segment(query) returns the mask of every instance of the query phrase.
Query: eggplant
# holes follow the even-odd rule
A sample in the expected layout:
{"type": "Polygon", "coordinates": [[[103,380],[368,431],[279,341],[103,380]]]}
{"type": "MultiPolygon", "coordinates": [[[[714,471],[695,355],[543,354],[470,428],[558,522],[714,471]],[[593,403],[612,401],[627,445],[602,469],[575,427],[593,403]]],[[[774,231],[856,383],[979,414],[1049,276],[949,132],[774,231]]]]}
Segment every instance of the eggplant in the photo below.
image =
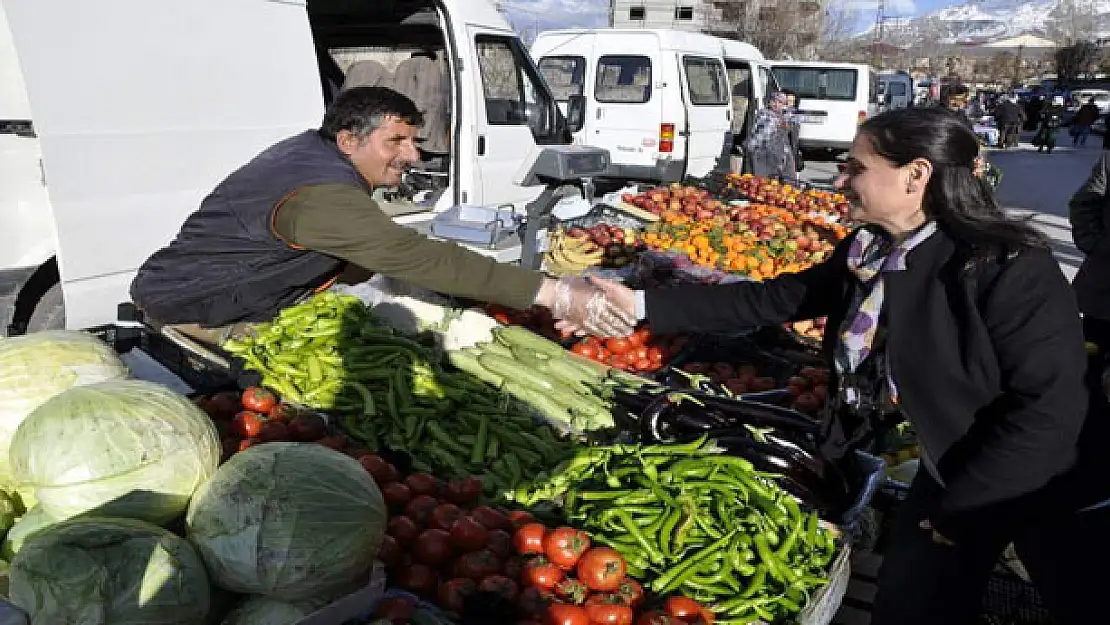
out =
{"type": "Polygon", "coordinates": [[[819,434],[822,429],[821,423],[795,410],[778,406],[740,399],[723,399],[694,393],[690,393],[693,397],[703,402],[706,406],[718,410],[739,424],[763,425],[815,435],[819,434]]]}
{"type": "Polygon", "coordinates": [[[655,442],[666,442],[685,436],[697,437],[704,433],[729,426],[727,417],[718,411],[708,410],[691,402],[675,401],[673,393],[659,397],[648,406],[641,415],[640,420],[642,435],[645,439],[655,442]]]}
{"type": "Polygon", "coordinates": [[[788,389],[776,389],[774,390],[751,393],[747,393],[736,396],[736,399],[743,401],[748,401],[777,406],[781,406],[784,402],[794,400],[794,394],[788,389]]]}
{"type": "Polygon", "coordinates": [[[790,454],[784,454],[774,446],[756,441],[751,436],[713,436],[714,441],[729,453],[750,460],[757,469],[782,475],[808,491],[811,496],[821,499],[829,506],[842,506],[850,500],[850,490],[842,475],[837,470],[825,470],[820,474],[812,469],[808,463],[790,454]]]}

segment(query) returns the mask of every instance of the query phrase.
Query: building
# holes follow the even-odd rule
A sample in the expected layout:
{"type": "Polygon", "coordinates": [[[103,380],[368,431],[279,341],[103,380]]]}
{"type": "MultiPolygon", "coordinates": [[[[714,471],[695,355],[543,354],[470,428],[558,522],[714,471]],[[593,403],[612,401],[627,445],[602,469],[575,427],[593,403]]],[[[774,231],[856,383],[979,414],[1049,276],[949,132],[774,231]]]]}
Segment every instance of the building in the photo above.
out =
{"type": "Polygon", "coordinates": [[[663,28],[694,31],[743,41],[753,44],[769,58],[813,58],[824,24],[824,5],[827,0],[611,0],[611,25],[616,28],[663,28]]]}

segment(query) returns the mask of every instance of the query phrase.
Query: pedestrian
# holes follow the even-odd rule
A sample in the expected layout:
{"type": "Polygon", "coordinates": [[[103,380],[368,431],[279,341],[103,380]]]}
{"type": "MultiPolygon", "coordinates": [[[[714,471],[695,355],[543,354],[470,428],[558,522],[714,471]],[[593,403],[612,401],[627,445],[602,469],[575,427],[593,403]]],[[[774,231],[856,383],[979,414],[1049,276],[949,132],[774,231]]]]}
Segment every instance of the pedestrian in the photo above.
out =
{"type": "Polygon", "coordinates": [[[165,325],[194,340],[217,348],[230,338],[251,332],[251,325],[272,319],[281,309],[337,283],[350,266],[433,291],[521,308],[542,304],[585,328],[585,323],[606,326],[611,309],[600,305],[599,291],[584,281],[553,280],[538,272],[498,262],[448,241],[434,240],[393,221],[371,197],[375,186],[396,186],[405,170],[419,159],[416,140],[424,117],[409,98],[386,87],[354,87],[342,92],[328,108],[320,128],[308,130],[273,145],[220,182],[187,219],[173,241],[144,261],[131,285],[132,299],[152,322],[165,325]]]}
{"type": "Polygon", "coordinates": [[[764,107],[757,113],[753,129],[745,143],[745,150],[750,156],[752,164],[752,173],[757,176],[772,177],[783,179],[794,178],[796,174],[796,168],[791,138],[791,125],[786,113],[788,105],[788,97],[781,92],[773,92],[769,98],[768,106],[764,107]]]}
{"type": "Polygon", "coordinates": [[[1069,201],[1069,216],[1074,245],[1085,257],[1073,281],[1080,310],[1083,314],[1083,326],[1087,340],[1092,342],[1110,354],[1110,230],[1110,160],[1104,152],[1096,162],[1088,179],[1069,201]]]}
{"type": "MultiPolygon", "coordinates": [[[[864,224],[842,241],[827,260],[809,269],[769,280],[716,286],[690,285],[636,292],[614,284],[604,284],[613,303],[650,323],[654,331],[725,333],[744,327],[773,326],[790,320],[829,317],[823,348],[833,373],[824,442],[825,453],[836,457],[874,435],[891,418],[905,417],[913,425],[922,447],[922,464],[896,522],[880,573],[871,625],[967,625],[976,619],[990,574],[1007,544],[1043,546],[1045,537],[1061,539],[1050,519],[1072,531],[1073,510],[1052,508],[1049,520],[1042,516],[1059,480],[1076,464],[1078,438],[1086,416],[1083,339],[1075,298],[1044,236],[1030,224],[1005,214],[987,184],[972,173],[980,143],[955,116],[930,107],[886,112],[862,123],[837,186],[852,200],[851,220],[864,224]]],[[[1035,581],[1048,587],[1056,601],[1068,597],[1069,581],[1104,576],[1078,569],[1070,572],[1049,568],[1064,577],[1051,581],[1031,568],[1035,581]]],[[[1105,541],[1105,532],[1065,536],[1076,552],[1105,541]]],[[[1070,595],[1079,612],[1102,610],[1089,596],[1070,595]]],[[[1097,621],[1063,620],[1067,625],[1097,621]]]]}
{"type": "Polygon", "coordinates": [[[1098,119],[1100,115],[1100,111],[1094,103],[1094,98],[1090,97],[1086,103],[1082,105],[1076,113],[1072,123],[1072,127],[1070,132],[1073,138],[1073,147],[1084,146],[1091,132],[1091,127],[1098,119]]]}
{"type": "Polygon", "coordinates": [[[1064,106],[1064,98],[1060,96],[1054,96],[1050,104],[1041,110],[1039,119],[1040,125],[1033,139],[1033,145],[1037,147],[1039,153],[1045,150],[1051,154],[1056,144],[1056,136],[1058,128],[1062,125],[1065,111],[1064,106]]]}
{"type": "Polygon", "coordinates": [[[787,107],[784,113],[788,121],[790,128],[790,139],[795,161],[795,169],[798,173],[804,169],[804,160],[800,145],[800,132],[801,128],[798,97],[796,92],[788,89],[784,89],[780,91],[787,97],[787,107]]]}
{"type": "Polygon", "coordinates": [[[1016,141],[1021,114],[1019,107],[1008,97],[1002,97],[996,106],[994,112],[995,123],[1001,134],[999,142],[999,147],[1006,148],[1016,145],[1016,141]]]}

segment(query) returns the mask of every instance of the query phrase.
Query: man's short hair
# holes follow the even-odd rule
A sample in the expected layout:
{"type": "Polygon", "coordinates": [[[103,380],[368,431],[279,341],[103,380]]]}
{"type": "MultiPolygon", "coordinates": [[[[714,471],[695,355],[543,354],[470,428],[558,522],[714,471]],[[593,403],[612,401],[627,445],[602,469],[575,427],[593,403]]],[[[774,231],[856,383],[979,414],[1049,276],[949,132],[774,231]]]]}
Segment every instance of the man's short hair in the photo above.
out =
{"type": "Polygon", "coordinates": [[[394,118],[414,126],[423,126],[423,116],[411,99],[393,89],[377,86],[370,87],[354,87],[341,92],[328,108],[318,132],[324,139],[334,140],[340,131],[346,130],[361,138],[368,136],[385,123],[388,118],[394,118]]]}

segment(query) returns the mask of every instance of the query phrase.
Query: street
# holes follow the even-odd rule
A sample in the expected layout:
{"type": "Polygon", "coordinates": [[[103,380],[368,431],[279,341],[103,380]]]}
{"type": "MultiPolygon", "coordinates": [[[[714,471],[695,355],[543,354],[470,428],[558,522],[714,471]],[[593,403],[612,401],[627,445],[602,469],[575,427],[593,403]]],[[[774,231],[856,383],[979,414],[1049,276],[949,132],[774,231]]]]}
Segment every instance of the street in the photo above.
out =
{"type": "MultiPolygon", "coordinates": [[[[1067,204],[1070,197],[1085,181],[1101,152],[1102,137],[1092,136],[1086,147],[1072,148],[1066,132],[1061,130],[1059,137],[1060,143],[1051,155],[1038,152],[1028,141],[1033,133],[1025,133],[1019,148],[1006,151],[990,149],[985,156],[1003,171],[1003,180],[997,192],[1001,205],[1016,214],[1029,216],[1052,240],[1054,251],[1064,273],[1072,280],[1083,258],[1072,242],[1067,214],[1067,204]]],[[[837,160],[806,161],[806,167],[800,174],[803,180],[824,184],[832,183],[837,174],[837,160]]]]}

